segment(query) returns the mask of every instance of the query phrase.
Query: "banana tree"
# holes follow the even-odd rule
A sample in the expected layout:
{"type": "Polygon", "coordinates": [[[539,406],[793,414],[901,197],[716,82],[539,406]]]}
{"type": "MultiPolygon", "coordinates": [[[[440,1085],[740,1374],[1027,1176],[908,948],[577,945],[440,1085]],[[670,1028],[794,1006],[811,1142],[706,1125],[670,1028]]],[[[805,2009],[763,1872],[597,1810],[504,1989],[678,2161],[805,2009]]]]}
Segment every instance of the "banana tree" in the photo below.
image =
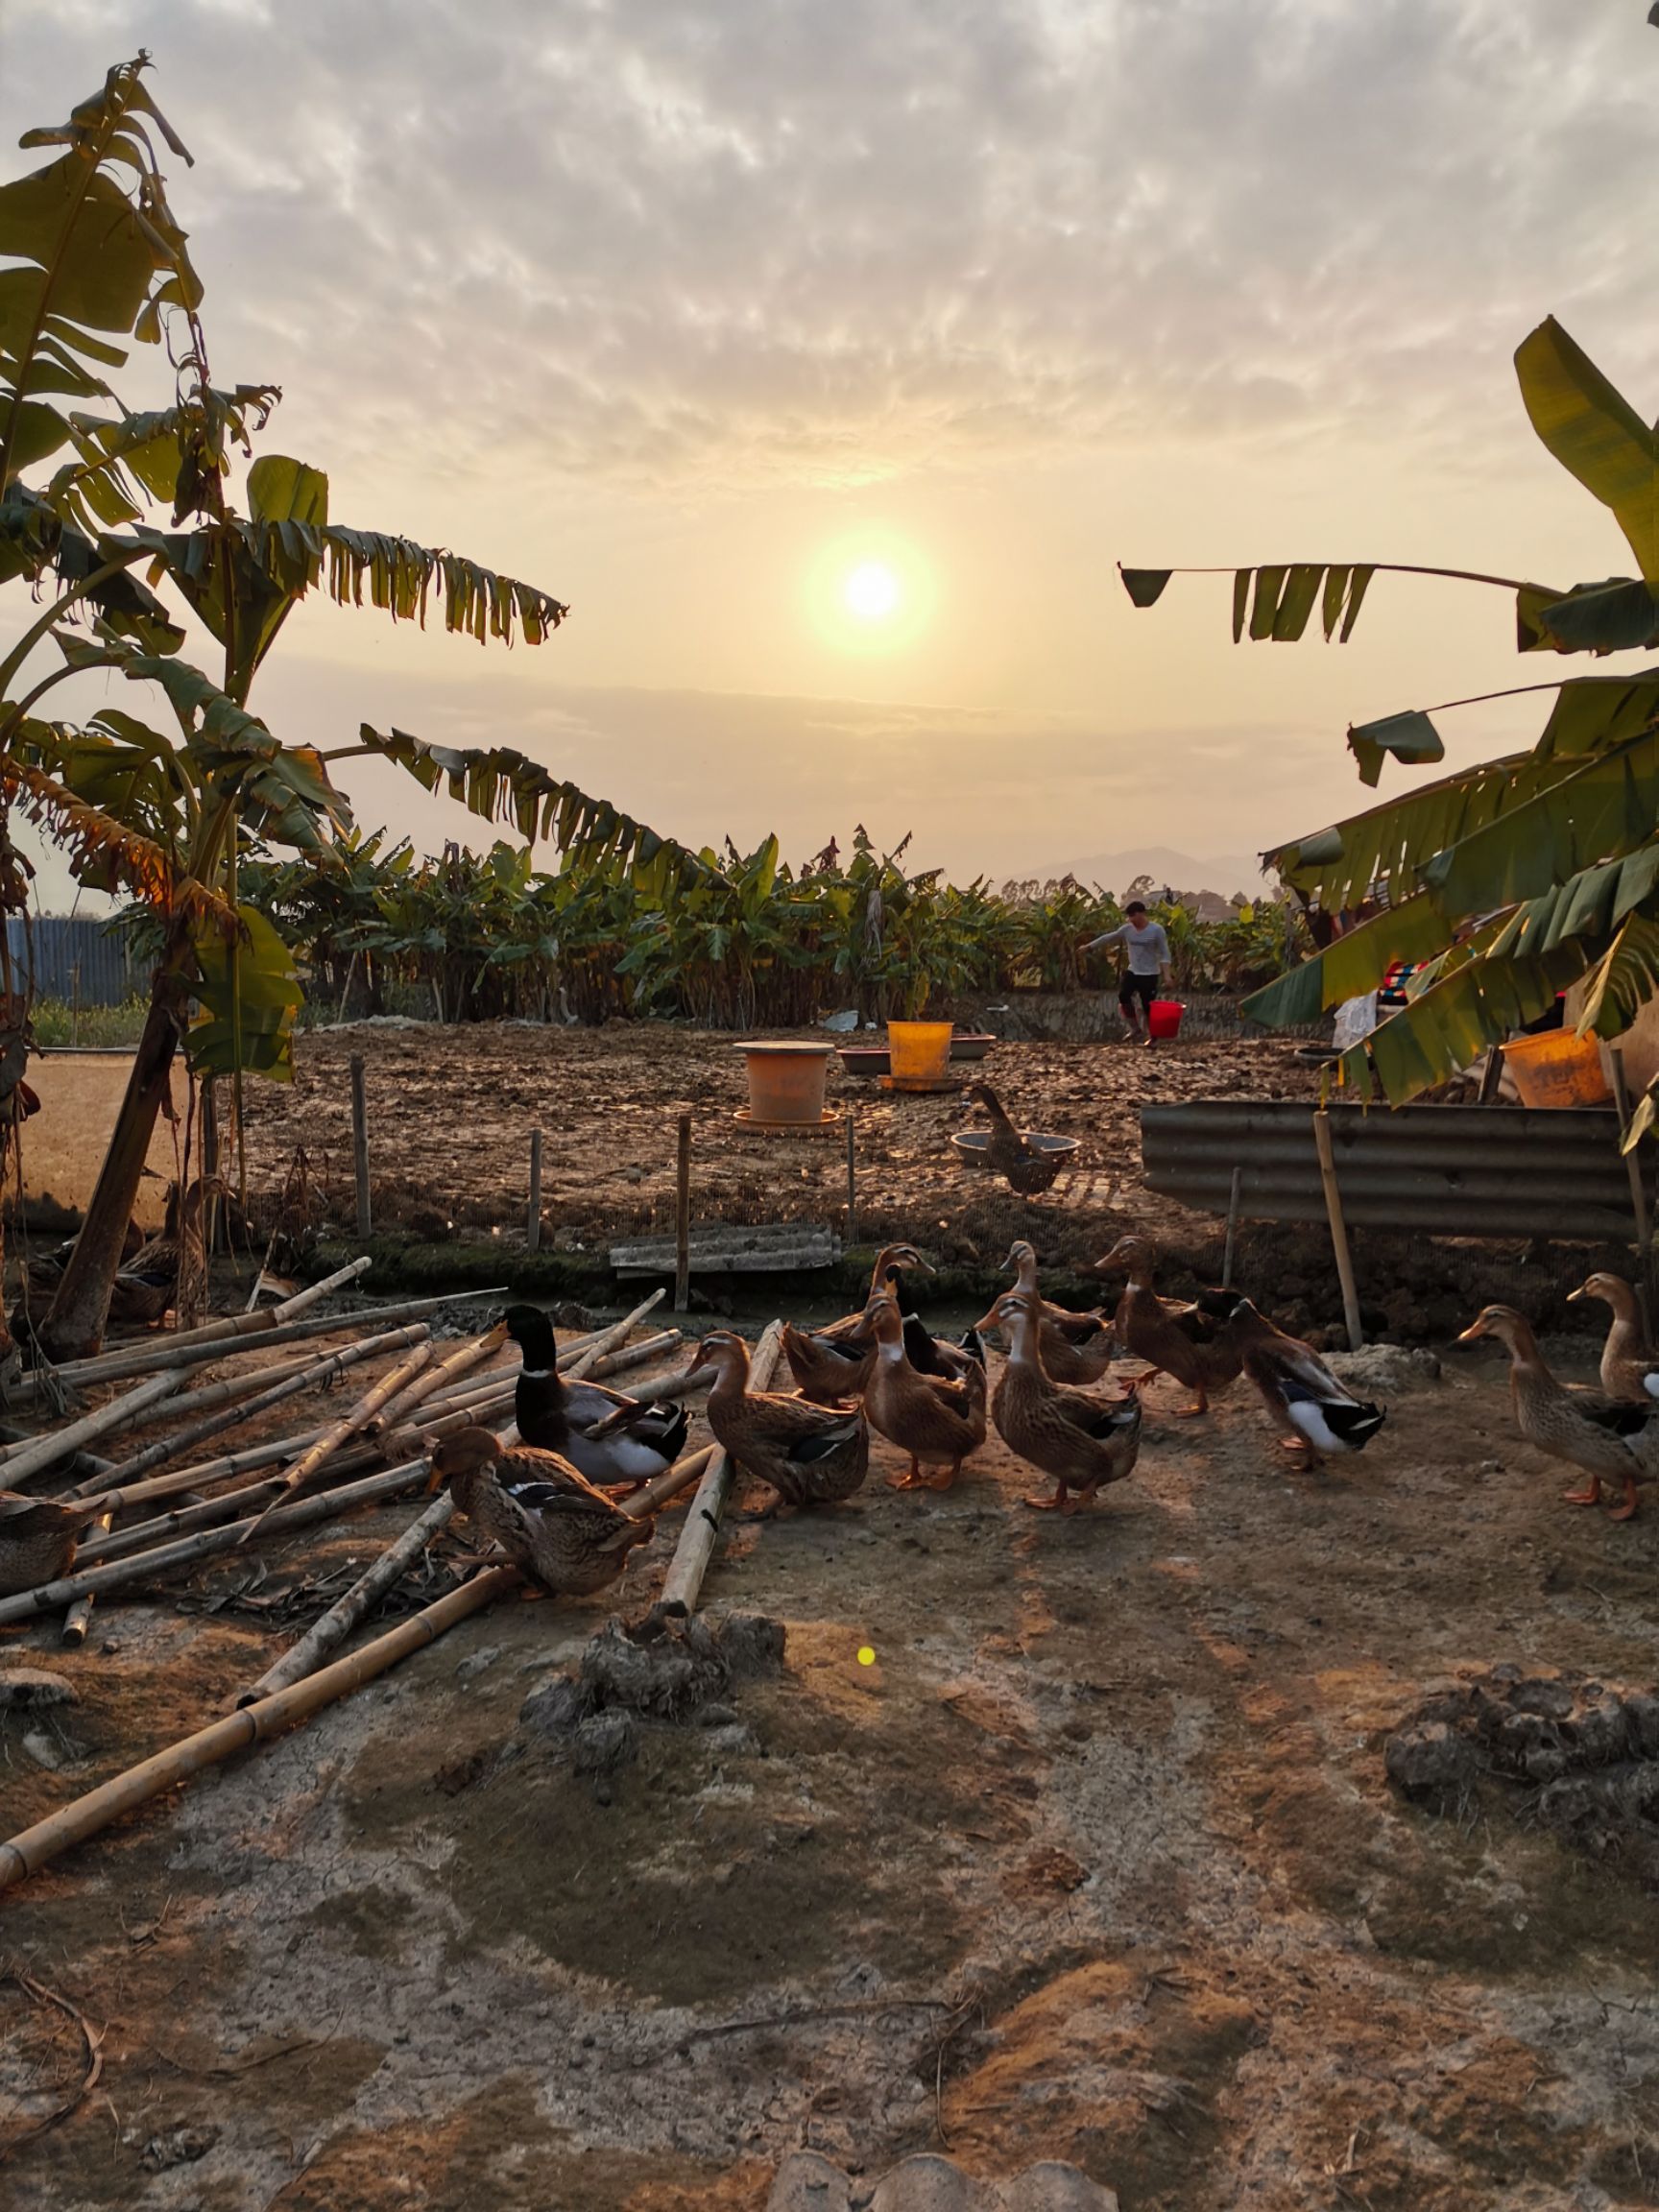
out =
{"type": "MultiPolygon", "coordinates": [[[[1343,1058],[1343,1076],[1368,1091],[1374,1076],[1396,1104],[1443,1081],[1548,1008],[1567,985],[1587,980],[1580,1031],[1618,1036],[1659,981],[1659,676],[1637,673],[1530,684],[1495,696],[1551,695],[1543,727],[1530,748],[1479,763],[1280,847],[1263,856],[1302,902],[1324,949],[1244,1001],[1247,1013],[1271,1025],[1300,1022],[1375,986],[1395,961],[1419,962],[1407,1004],[1343,1058]]],[[[1659,646],[1659,439],[1551,317],[1527,337],[1514,356],[1523,401],[1546,449],[1610,511],[1623,532],[1640,574],[1562,588],[1449,568],[1289,563],[1234,572],[1234,637],[1285,641],[1302,637],[1318,603],[1326,638],[1347,639],[1373,577],[1392,569],[1497,586],[1513,593],[1519,650],[1597,654],[1659,646]]],[[[1388,759],[1413,767],[1445,757],[1437,718],[1476,700],[1400,711],[1348,730],[1360,780],[1375,787],[1388,759]]],[[[1154,605],[1176,570],[1122,570],[1134,604],[1154,605]]]]}
{"type": "MultiPolygon", "coordinates": [[[[143,55],[117,67],[61,127],[27,133],[24,146],[60,149],[47,166],[1,187],[0,350],[0,578],[44,601],[0,666],[0,803],[20,805],[65,847],[86,881],[123,884],[164,923],[151,1005],[118,1123],[77,1247],[40,1334],[47,1351],[66,1357],[98,1341],[132,1198],[193,997],[206,1008],[203,1064],[281,1071],[298,991],[236,897],[238,860],[254,835],[322,851],[348,820],[320,755],[282,744],[247,708],[251,685],[294,606],[310,591],[486,640],[542,642],[566,613],[551,595],[445,551],[331,522],[325,474],[291,457],[265,453],[246,472],[244,514],[231,506],[228,479],[280,397],[273,387],[213,385],[200,309],[204,291],[169,203],[155,142],[190,158],[147,94],[143,55]],[[88,668],[108,668],[162,689],[180,727],[179,739],[110,709],[82,732],[42,712],[47,693],[88,668]],[[108,379],[133,345],[165,336],[177,374],[174,405],[144,414],[126,408],[108,379]],[[181,607],[203,622],[223,654],[217,682],[179,660],[181,607]],[[167,528],[146,517],[170,507],[167,528]]],[[[360,747],[397,760],[430,788],[443,781],[470,805],[572,849],[625,850],[659,878],[682,865],[677,849],[505,749],[460,755],[366,730],[360,747]]]]}

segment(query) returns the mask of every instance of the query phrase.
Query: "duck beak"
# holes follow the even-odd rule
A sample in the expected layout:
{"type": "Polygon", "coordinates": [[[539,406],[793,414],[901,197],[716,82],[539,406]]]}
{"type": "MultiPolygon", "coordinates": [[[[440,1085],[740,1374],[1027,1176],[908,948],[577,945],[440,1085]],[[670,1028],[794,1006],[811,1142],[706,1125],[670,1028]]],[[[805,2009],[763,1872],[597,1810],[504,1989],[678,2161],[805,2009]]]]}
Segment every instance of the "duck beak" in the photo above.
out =
{"type": "Polygon", "coordinates": [[[991,1311],[971,1325],[976,1333],[981,1333],[1000,1327],[998,1310],[995,1305],[991,1311]]]}
{"type": "Polygon", "coordinates": [[[1486,1327],[1483,1321],[1478,1320],[1458,1335],[1456,1342],[1468,1342],[1483,1338],[1487,1333],[1486,1327]]]}
{"type": "Polygon", "coordinates": [[[1567,1299],[1569,1303],[1577,1302],[1587,1298],[1590,1294],[1588,1283],[1578,1286],[1569,1293],[1567,1299]]]}

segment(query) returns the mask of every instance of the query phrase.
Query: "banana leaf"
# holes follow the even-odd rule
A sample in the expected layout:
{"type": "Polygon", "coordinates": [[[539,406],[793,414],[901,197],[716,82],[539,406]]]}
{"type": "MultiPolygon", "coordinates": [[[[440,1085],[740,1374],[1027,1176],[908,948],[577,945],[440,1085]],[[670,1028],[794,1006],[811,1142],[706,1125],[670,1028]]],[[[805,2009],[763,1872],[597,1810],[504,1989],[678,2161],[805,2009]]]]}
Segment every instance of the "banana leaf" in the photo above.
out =
{"type": "Polygon", "coordinates": [[[1642,578],[1659,581],[1659,439],[1553,317],[1549,317],[1521,343],[1514,359],[1523,399],[1537,435],[1555,459],[1614,514],[1636,557],[1642,578]]]}
{"type": "Polygon", "coordinates": [[[230,1075],[238,1071],[259,1073],[279,1081],[292,1080],[292,1022],[304,998],[291,952],[273,925],[257,907],[246,902],[237,907],[239,928],[232,938],[216,931],[199,931],[195,944],[197,977],[194,989],[202,1010],[185,1034],[184,1046],[192,1070],[200,1075],[230,1075]]]}

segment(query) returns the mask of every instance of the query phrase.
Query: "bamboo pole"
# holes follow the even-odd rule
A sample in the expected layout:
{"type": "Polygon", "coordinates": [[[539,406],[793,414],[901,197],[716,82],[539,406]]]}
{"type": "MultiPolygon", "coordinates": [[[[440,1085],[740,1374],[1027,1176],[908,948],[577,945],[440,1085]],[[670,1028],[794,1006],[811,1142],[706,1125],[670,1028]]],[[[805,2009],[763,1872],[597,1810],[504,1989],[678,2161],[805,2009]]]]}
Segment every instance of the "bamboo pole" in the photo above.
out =
{"type": "MultiPolygon", "coordinates": [[[[1631,1198],[1639,1261],[1638,1292],[1645,1342],[1651,1343],[1652,1239],[1652,1220],[1647,1202],[1639,1146],[1623,1153],[1631,1198]]],[[[1610,1067],[1622,1142],[1631,1118],[1631,1102],[1622,1048],[1613,1045],[1607,1052],[1610,1067]]]]}
{"type": "Polygon", "coordinates": [[[1241,1191],[1242,1167],[1237,1164],[1232,1169],[1221,1283],[1222,1288],[1231,1288],[1232,1285],[1241,1191]]]}
{"type": "MultiPolygon", "coordinates": [[[[261,1324],[257,1333],[238,1333],[235,1342],[218,1336],[186,1342],[176,1338],[157,1350],[112,1356],[95,1362],[102,1372],[94,1374],[73,1366],[56,1370],[58,1379],[78,1388],[88,1382],[131,1379],[155,1372],[185,1367],[309,1339],[322,1334],[390,1326],[428,1316],[441,1308],[463,1300],[502,1296],[504,1285],[486,1288],[423,1297],[361,1309],[347,1314],[313,1315],[276,1327],[268,1326],[278,1307],[236,1318],[261,1324]]],[[[34,1395],[37,1387],[34,1378],[26,1375],[12,1393],[14,1404],[34,1395]]]]}
{"type": "MultiPolygon", "coordinates": [[[[60,1633],[60,1645],[65,1647],[78,1647],[85,1642],[89,1630],[91,1615],[96,1601],[94,1595],[89,1593],[76,1600],[67,1610],[60,1633]]],[[[111,1526],[113,1514],[106,1510],[92,1526],[107,1533],[111,1526]]]]}
{"type": "Polygon", "coordinates": [[[1364,1341],[1358,1293],[1334,1157],[1328,1111],[1321,1105],[1313,1113],[1313,1131],[1336,1266],[1344,1304],[1346,1329],[1351,1351],[1362,1349],[1364,1341]]]}
{"type": "Polygon", "coordinates": [[[431,1501],[412,1524],[287,1652],[234,1699],[235,1709],[247,1708],[311,1674],[402,1575],[431,1541],[447,1524],[456,1509],[453,1494],[446,1491],[431,1501]]]}
{"type": "MultiPolygon", "coordinates": [[[[240,1548],[252,1535],[254,1523],[239,1522],[120,1558],[0,1599],[0,1626],[62,1608],[87,1593],[99,1594],[240,1548]]],[[[259,1516],[261,1539],[274,1539],[341,1515],[356,1507],[384,1502],[430,1477],[427,1460],[422,1455],[391,1469],[282,1506],[276,1514],[259,1516]]]]}
{"type": "MultiPolygon", "coordinates": [[[[282,1480],[285,1493],[298,1493],[316,1475],[333,1453],[363,1430],[374,1413],[398,1394],[412,1377],[429,1362],[432,1349],[429,1341],[423,1341],[338,1418],[285,1472],[282,1480]]],[[[250,1539],[276,1506],[267,1506],[246,1533],[250,1539]]]]}
{"type": "MultiPolygon", "coordinates": [[[[713,1450],[689,1510],[654,1612],[684,1619],[694,1612],[734,1480],[735,1465],[724,1449],[713,1450]]],[[[781,1349],[781,1322],[772,1321],[764,1331],[751,1361],[750,1387],[760,1392],[769,1387],[781,1349]]]]}
{"type": "Polygon", "coordinates": [[[475,1366],[493,1356],[507,1340],[506,1323],[500,1320],[477,1338],[472,1339],[427,1368],[375,1412],[364,1426],[369,1434],[377,1435],[401,1422],[417,1406],[440,1394],[446,1394],[475,1366]]]}
{"type": "MultiPolygon", "coordinates": [[[[364,1274],[373,1262],[365,1255],[288,1299],[260,1311],[224,1317],[192,1330],[175,1331],[21,1378],[9,1394],[15,1403],[38,1392],[48,1373],[57,1383],[72,1386],[129,1378],[218,1356],[232,1340],[257,1336],[265,1343],[294,1341],[301,1316],[319,1301],[364,1274]]],[[[341,1324],[327,1319],[312,1319],[304,1333],[341,1324]]]]}
{"type": "Polygon", "coordinates": [[[146,1382],[63,1427],[36,1437],[27,1444],[12,1447],[0,1470],[0,1482],[12,1489],[98,1436],[128,1426],[135,1415],[178,1390],[182,1377],[171,1371],[146,1382]]]}
{"type": "Polygon", "coordinates": [[[542,1163],[543,1137],[541,1128],[532,1130],[530,1143],[529,1187],[526,1225],[526,1251],[533,1254],[539,1251],[541,1239],[542,1163]]]}
{"type": "Polygon", "coordinates": [[[255,1388],[270,1371],[256,1371],[230,1379],[242,1392],[240,1400],[159,1439],[105,1472],[76,1486],[76,1496],[123,1486],[199,1443],[241,1424],[287,1399],[337,1379],[361,1361],[423,1342],[429,1333],[423,1323],[385,1333],[340,1348],[319,1358],[285,1364],[264,1389],[255,1388]]]}
{"type": "Polygon", "coordinates": [[[675,1310],[685,1313],[688,1301],[690,1263],[689,1242],[690,1223],[690,1166],[692,1118],[688,1111],[679,1115],[677,1137],[675,1236],[676,1242],[675,1289],[675,1310]]]}
{"type": "Polygon", "coordinates": [[[372,1234],[372,1210],[365,1069],[361,1055],[351,1055],[349,1065],[355,1190],[356,1234],[360,1240],[368,1240],[372,1234]]]}
{"type": "Polygon", "coordinates": [[[634,1328],[661,1302],[666,1294],[665,1288],[660,1286],[621,1320],[597,1333],[588,1347],[566,1366],[563,1356],[557,1361],[559,1371],[569,1380],[583,1380],[596,1373],[602,1361],[613,1361],[606,1371],[613,1372],[635,1361],[612,1358],[617,1348],[625,1345],[627,1337],[634,1328]]]}
{"type": "Polygon", "coordinates": [[[0,1844],[0,1891],[8,1888],[108,1826],[112,1820],[241,1748],[264,1742],[369,1681],[520,1584],[517,1568],[491,1568],[353,1654],[273,1696],[218,1720],[105,1784],[0,1844]]]}
{"type": "MultiPolygon", "coordinates": [[[[106,1537],[94,1537],[83,1545],[77,1556],[82,1565],[116,1557],[180,1534],[240,1517],[270,1502],[282,1503],[286,1488],[279,1477],[237,1482],[216,1496],[136,1522],[106,1537]]],[[[512,1407],[511,1393],[498,1393],[493,1399],[441,1414],[424,1408],[416,1421],[397,1431],[382,1447],[363,1444],[342,1450],[318,1471],[318,1486],[335,1487],[384,1467],[420,1457],[445,1436],[474,1423],[488,1426],[512,1407]]],[[[291,1456],[294,1444],[313,1441],[324,1433],[320,1429],[312,1438],[289,1439],[283,1450],[263,1456],[263,1466],[291,1456]]],[[[143,1484],[125,1495],[131,1500],[143,1484]]]]}

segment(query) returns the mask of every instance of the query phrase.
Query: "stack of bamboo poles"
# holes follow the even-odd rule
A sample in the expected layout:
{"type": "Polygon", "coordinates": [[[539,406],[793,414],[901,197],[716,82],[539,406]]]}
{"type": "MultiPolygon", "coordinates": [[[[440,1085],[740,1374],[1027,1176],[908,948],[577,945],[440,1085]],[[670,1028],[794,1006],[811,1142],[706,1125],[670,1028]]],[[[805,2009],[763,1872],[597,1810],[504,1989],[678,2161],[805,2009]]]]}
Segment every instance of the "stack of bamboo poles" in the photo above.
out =
{"type": "MultiPolygon", "coordinates": [[[[97,1599],[247,1546],[263,1545],[429,1486],[431,1452],[443,1438],[474,1422],[516,1435],[511,1424],[518,1364],[490,1368],[505,1338],[500,1324],[436,1358],[426,1318],[445,1299],[407,1300],[332,1318],[306,1310],[365,1269],[362,1261],[283,1304],[119,1350],[57,1371],[58,1383],[78,1391],[109,1382],[126,1385],[100,1406],[36,1436],[0,1447],[0,1490],[29,1485],[83,1502],[92,1521],[70,1575],[0,1599],[0,1627],[63,1610],[63,1641],[82,1642],[97,1599]],[[385,1359],[393,1362],[335,1418],[209,1457],[190,1458],[196,1447],[279,1405],[385,1359]],[[182,1388],[193,1367],[349,1328],[359,1333],[344,1343],[182,1388]],[[89,1442],[165,1423],[164,1433],[72,1483],[89,1442]]],[[[489,1569],[344,1660],[329,1656],[413,1567],[450,1518],[451,1500],[434,1498],[315,1625],[237,1698],[234,1713],[0,1845],[0,1890],[185,1776],[303,1719],[520,1583],[517,1570],[489,1569]]],[[[641,1517],[699,1484],[663,1592],[669,1612],[693,1610],[733,1479],[732,1466],[710,1446],[685,1457],[620,1509],[641,1517]]],[[[660,1289],[618,1322],[565,1343],[557,1357],[562,1374],[604,1379],[663,1358],[682,1342],[677,1329],[627,1340],[665,1295],[660,1289]]],[[[631,1395],[660,1401],[696,1385],[679,1369],[639,1383],[631,1395]]],[[[763,1388],[777,1347],[776,1323],[761,1347],[755,1381],[763,1388]]],[[[27,1380],[18,1397],[44,1396],[41,1386],[27,1380]]]]}

